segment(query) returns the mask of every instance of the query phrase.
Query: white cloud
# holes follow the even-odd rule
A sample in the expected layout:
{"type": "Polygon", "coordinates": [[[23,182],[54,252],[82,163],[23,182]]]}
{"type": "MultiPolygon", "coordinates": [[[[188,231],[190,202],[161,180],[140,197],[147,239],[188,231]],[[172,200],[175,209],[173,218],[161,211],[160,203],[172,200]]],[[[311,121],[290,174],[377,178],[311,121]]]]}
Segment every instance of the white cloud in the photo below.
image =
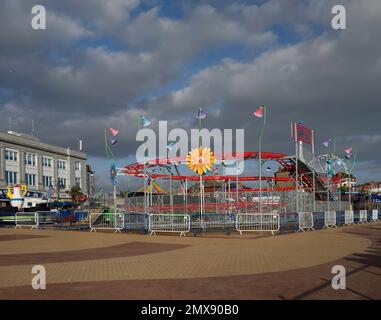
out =
{"type": "Polygon", "coordinates": [[[94,32],[86,29],[79,24],[74,20],[67,16],[62,15],[52,11],[47,12],[47,29],[52,33],[56,34],[60,34],[60,37],[65,36],[70,39],[77,39],[95,36],[94,32]]]}

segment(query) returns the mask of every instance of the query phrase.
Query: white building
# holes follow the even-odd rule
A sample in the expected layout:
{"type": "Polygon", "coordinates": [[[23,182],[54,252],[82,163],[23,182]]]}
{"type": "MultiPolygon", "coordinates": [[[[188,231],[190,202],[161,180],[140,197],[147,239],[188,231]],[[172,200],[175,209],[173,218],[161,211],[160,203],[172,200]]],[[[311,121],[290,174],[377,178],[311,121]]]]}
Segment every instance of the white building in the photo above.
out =
{"type": "Polygon", "coordinates": [[[41,142],[38,138],[31,136],[10,131],[6,133],[0,133],[0,201],[8,185],[25,184],[28,186],[29,196],[41,196],[47,192],[51,185],[57,190],[60,185],[60,195],[64,196],[66,191],[73,186],[79,186],[86,195],[88,193],[87,178],[86,155],[83,151],[72,150],[51,145],[41,142]]]}

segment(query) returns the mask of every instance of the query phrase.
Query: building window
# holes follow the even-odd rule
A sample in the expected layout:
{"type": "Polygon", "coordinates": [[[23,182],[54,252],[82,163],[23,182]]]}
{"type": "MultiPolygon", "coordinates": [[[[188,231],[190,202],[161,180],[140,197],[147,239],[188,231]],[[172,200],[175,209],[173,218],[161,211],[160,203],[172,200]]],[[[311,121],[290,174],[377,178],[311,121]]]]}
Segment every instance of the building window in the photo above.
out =
{"type": "Polygon", "coordinates": [[[50,158],[43,157],[42,162],[43,166],[46,167],[51,168],[52,166],[52,159],[50,158]]]}
{"type": "Polygon", "coordinates": [[[58,169],[62,170],[66,170],[66,161],[62,160],[58,160],[57,163],[57,165],[58,169]]]}
{"type": "Polygon", "coordinates": [[[35,186],[36,184],[36,175],[34,174],[25,174],[25,181],[28,186],[35,186]]]}
{"type": "Polygon", "coordinates": [[[80,177],[76,177],[75,179],[76,187],[79,187],[80,189],[81,185],[81,178],[80,177]]]}
{"type": "Polygon", "coordinates": [[[80,171],[80,166],[81,168],[80,163],[79,161],[75,161],[75,171],[80,171]]]}
{"type": "Polygon", "coordinates": [[[5,160],[13,161],[17,161],[17,153],[16,151],[6,150],[5,151],[5,160]]]}
{"type": "Polygon", "coordinates": [[[52,184],[52,177],[50,176],[43,176],[43,182],[45,187],[50,187],[52,184]]]}
{"type": "Polygon", "coordinates": [[[7,184],[14,184],[18,183],[17,178],[17,172],[7,171],[5,171],[5,179],[7,184]]]}
{"type": "Polygon", "coordinates": [[[58,182],[61,188],[66,188],[66,178],[58,178],[58,182]]]}
{"type": "Polygon", "coordinates": [[[36,166],[36,155],[28,153],[25,156],[25,165],[31,166],[34,167],[36,166]]]}

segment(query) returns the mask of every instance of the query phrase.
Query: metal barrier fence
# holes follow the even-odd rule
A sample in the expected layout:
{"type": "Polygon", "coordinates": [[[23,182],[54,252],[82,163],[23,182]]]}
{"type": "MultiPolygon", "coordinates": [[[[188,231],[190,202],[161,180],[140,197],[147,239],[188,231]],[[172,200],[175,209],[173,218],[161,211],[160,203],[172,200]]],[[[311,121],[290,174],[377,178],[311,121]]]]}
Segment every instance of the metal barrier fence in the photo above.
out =
{"type": "Polygon", "coordinates": [[[314,230],[314,224],[313,213],[311,212],[299,212],[298,215],[299,224],[299,228],[297,231],[297,232],[301,231],[306,232],[304,231],[314,230]]]}
{"type": "Polygon", "coordinates": [[[367,210],[360,210],[359,213],[359,223],[363,223],[367,222],[367,210]]]}
{"type": "Polygon", "coordinates": [[[336,222],[337,224],[337,220],[336,211],[327,211],[325,212],[324,213],[324,228],[328,228],[337,227],[336,222]]]}
{"type": "Polygon", "coordinates": [[[346,210],[345,213],[344,223],[345,225],[349,225],[354,224],[354,212],[351,210],[346,210]]]}
{"type": "Polygon", "coordinates": [[[179,233],[183,235],[191,231],[196,233],[198,229],[204,231],[229,233],[238,231],[241,235],[243,232],[268,231],[273,233],[277,231],[281,233],[313,230],[338,226],[348,225],[370,221],[374,222],[379,221],[380,209],[354,211],[350,210],[342,211],[305,212],[293,213],[268,213],[264,214],[252,213],[241,213],[237,214],[225,212],[221,213],[206,213],[201,216],[198,212],[192,215],[176,214],[147,214],[127,212],[121,213],[94,213],[90,214],[86,211],[76,211],[69,214],[56,211],[20,212],[3,214],[1,223],[14,225],[18,228],[25,227],[36,229],[46,226],[62,227],[70,215],[70,221],[75,221],[82,225],[90,226],[90,231],[103,230],[112,230],[116,232],[127,231],[142,231],[154,234],[158,232],[179,233]]]}
{"type": "Polygon", "coordinates": [[[121,231],[124,227],[124,214],[122,213],[92,213],[89,217],[89,222],[90,232],[100,230],[115,230],[115,232],[121,232],[121,231]]]}
{"type": "Polygon", "coordinates": [[[243,232],[271,232],[273,236],[275,231],[279,231],[280,227],[280,218],[279,214],[265,214],[262,213],[258,214],[237,214],[236,219],[236,229],[242,237],[243,232]]]}
{"type": "Polygon", "coordinates": [[[38,229],[39,225],[39,219],[37,212],[18,212],[16,213],[15,214],[15,228],[29,227],[32,229],[38,229]]]}
{"type": "Polygon", "coordinates": [[[124,213],[124,230],[133,231],[144,231],[148,230],[149,216],[148,214],[140,213],[124,213]]]}
{"type": "Polygon", "coordinates": [[[0,226],[4,226],[15,225],[15,216],[16,212],[0,212],[0,226]]]}
{"type": "Polygon", "coordinates": [[[372,220],[373,222],[378,221],[378,210],[373,209],[372,212],[372,220]]]}
{"type": "Polygon", "coordinates": [[[60,216],[60,212],[58,211],[37,211],[36,213],[38,216],[38,221],[39,225],[43,225],[50,224],[59,223],[61,219],[60,216]]]}
{"type": "Polygon", "coordinates": [[[235,230],[236,224],[236,214],[224,213],[206,213],[201,216],[198,212],[190,216],[191,220],[191,230],[202,229],[204,233],[204,231],[211,230],[219,230],[227,232],[231,230],[235,230]]]}
{"type": "Polygon", "coordinates": [[[169,233],[180,233],[180,236],[183,236],[190,231],[190,215],[174,214],[150,214],[149,217],[149,230],[151,235],[156,234],[156,232],[169,233]]]}

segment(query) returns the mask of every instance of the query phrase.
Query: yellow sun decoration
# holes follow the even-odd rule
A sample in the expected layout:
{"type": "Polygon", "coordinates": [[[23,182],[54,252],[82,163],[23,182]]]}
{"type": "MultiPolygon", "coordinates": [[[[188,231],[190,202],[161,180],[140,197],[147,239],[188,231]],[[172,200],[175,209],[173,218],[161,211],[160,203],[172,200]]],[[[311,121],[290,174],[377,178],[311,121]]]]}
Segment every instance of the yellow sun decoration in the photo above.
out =
{"type": "Polygon", "coordinates": [[[193,171],[199,174],[200,175],[205,174],[208,170],[210,171],[215,161],[215,158],[210,148],[204,148],[200,147],[198,148],[192,149],[187,156],[187,166],[193,171]]]}

